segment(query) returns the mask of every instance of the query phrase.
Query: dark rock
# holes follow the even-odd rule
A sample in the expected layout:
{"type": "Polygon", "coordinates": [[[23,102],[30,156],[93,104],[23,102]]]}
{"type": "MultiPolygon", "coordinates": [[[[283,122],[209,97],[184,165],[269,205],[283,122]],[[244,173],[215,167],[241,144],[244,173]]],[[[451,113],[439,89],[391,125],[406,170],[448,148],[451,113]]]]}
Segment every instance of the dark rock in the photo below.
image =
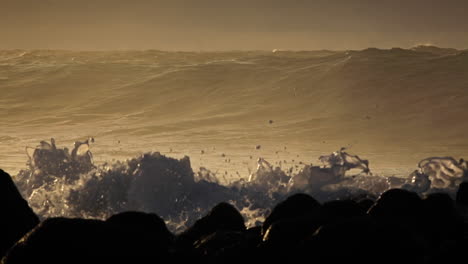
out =
{"type": "Polygon", "coordinates": [[[5,255],[6,251],[16,242],[39,223],[39,219],[38,218],[29,206],[26,200],[24,200],[15,185],[9,174],[0,169],[0,203],[1,209],[0,225],[1,229],[0,234],[0,258],[5,255]]]}
{"type": "Polygon", "coordinates": [[[221,230],[230,231],[245,231],[246,227],[245,228],[244,220],[242,216],[236,208],[228,203],[222,202],[215,206],[207,215],[196,221],[194,225],[184,232],[178,236],[178,242],[180,246],[184,247],[188,246],[191,247],[195,241],[202,239],[204,237],[221,230]]]}
{"type": "Polygon", "coordinates": [[[325,224],[338,222],[358,217],[362,217],[366,216],[366,212],[357,202],[350,200],[337,200],[324,203],[320,210],[320,214],[325,224]]]}
{"type": "Polygon", "coordinates": [[[155,254],[158,250],[162,256],[174,251],[175,236],[169,231],[163,219],[153,213],[136,212],[130,211],[117,214],[110,217],[105,222],[121,230],[125,230],[129,234],[135,234],[140,241],[146,241],[143,246],[148,246],[148,252],[154,251],[155,254]]]}
{"type": "Polygon", "coordinates": [[[268,255],[278,255],[278,253],[284,253],[294,248],[301,242],[312,236],[315,231],[321,226],[317,219],[308,217],[303,218],[288,218],[275,221],[268,229],[263,237],[263,241],[261,245],[264,251],[269,251],[268,255]]]}
{"type": "Polygon", "coordinates": [[[455,203],[449,195],[445,193],[431,193],[423,201],[423,206],[425,214],[425,221],[421,223],[424,227],[424,236],[428,249],[428,255],[441,260],[450,258],[451,256],[455,256],[460,250],[453,246],[463,239],[463,219],[456,208],[455,203]]]}
{"type": "Polygon", "coordinates": [[[162,258],[166,259],[169,255],[167,250],[168,246],[161,242],[167,240],[158,236],[152,236],[162,231],[164,237],[164,230],[159,230],[161,226],[157,224],[148,230],[148,234],[141,234],[145,227],[136,227],[136,222],[142,222],[142,226],[150,226],[154,222],[155,216],[129,213],[115,217],[108,222],[97,220],[58,218],[52,218],[45,220],[13,247],[3,260],[5,264],[18,263],[82,263],[102,261],[109,263],[127,260],[133,263],[149,263],[156,262],[162,258]]]}
{"type": "Polygon", "coordinates": [[[289,196],[286,200],[276,205],[272,211],[263,224],[262,229],[264,235],[268,229],[274,222],[285,219],[293,218],[310,217],[316,214],[321,204],[309,195],[300,193],[289,196]]]}
{"type": "Polygon", "coordinates": [[[257,244],[255,238],[251,236],[248,232],[231,231],[221,230],[204,237],[204,238],[195,242],[194,247],[198,254],[204,262],[213,263],[230,263],[244,261],[247,259],[252,259],[252,257],[255,253],[257,244]]]}
{"type": "Polygon", "coordinates": [[[392,189],[383,193],[376,202],[369,210],[368,213],[379,220],[389,220],[391,221],[397,218],[417,218],[421,217],[422,213],[422,202],[420,197],[414,192],[409,191],[400,189],[392,189]]]}
{"type": "Polygon", "coordinates": [[[456,200],[457,204],[467,207],[468,207],[468,182],[462,182],[459,186],[459,188],[456,195],[456,200]]]}
{"type": "Polygon", "coordinates": [[[364,216],[362,217],[356,217],[334,222],[323,226],[319,228],[311,239],[305,242],[300,248],[298,255],[302,257],[309,255],[313,255],[317,263],[375,263],[375,256],[378,256],[379,249],[377,233],[377,224],[369,217],[364,216]]]}

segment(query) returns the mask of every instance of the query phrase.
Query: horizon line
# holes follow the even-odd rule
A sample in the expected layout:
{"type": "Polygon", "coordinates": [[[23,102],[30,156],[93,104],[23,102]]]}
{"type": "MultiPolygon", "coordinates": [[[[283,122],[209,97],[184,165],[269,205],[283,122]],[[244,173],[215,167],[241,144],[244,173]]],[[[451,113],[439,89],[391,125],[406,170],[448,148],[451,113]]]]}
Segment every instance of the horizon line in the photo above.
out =
{"type": "Polygon", "coordinates": [[[220,52],[289,52],[315,52],[319,51],[326,52],[354,51],[362,51],[375,49],[378,50],[396,50],[400,49],[405,50],[412,50],[419,47],[435,48],[440,49],[449,49],[459,51],[464,51],[468,50],[468,48],[464,49],[460,49],[451,47],[442,47],[431,44],[419,44],[408,48],[398,47],[385,48],[381,47],[370,46],[366,48],[358,49],[309,49],[283,49],[279,48],[271,49],[207,49],[194,50],[184,49],[179,50],[159,49],[155,48],[145,49],[80,49],[54,48],[0,48],[0,51],[53,51],[76,52],[138,52],[149,51],[172,52],[202,53],[207,52],[213,53],[220,52]]]}

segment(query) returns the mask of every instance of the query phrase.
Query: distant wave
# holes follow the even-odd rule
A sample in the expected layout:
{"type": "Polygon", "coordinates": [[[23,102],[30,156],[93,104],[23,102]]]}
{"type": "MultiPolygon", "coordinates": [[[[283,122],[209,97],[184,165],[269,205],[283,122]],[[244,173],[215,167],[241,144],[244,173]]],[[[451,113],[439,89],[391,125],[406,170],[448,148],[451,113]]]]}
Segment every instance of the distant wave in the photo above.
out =
{"type": "Polygon", "coordinates": [[[202,147],[215,142],[229,143],[229,147],[246,146],[250,149],[259,143],[274,149],[279,145],[297,146],[296,150],[303,152],[328,150],[353,145],[366,154],[391,155],[401,159],[392,161],[394,165],[407,160],[407,167],[428,156],[464,156],[468,154],[465,132],[468,128],[468,118],[466,89],[468,85],[468,52],[427,46],[384,50],[372,48],[359,51],[296,51],[168,52],[155,50],[141,51],[107,51],[91,52],[48,50],[22,50],[0,51],[0,137],[3,147],[0,151],[5,166],[18,171],[24,167],[24,160],[20,159],[24,146],[51,136],[71,142],[84,135],[95,136],[102,144],[102,160],[112,160],[114,151],[121,149],[114,144],[118,140],[134,148],[134,153],[149,151],[147,145],[158,144],[159,149],[173,147],[187,148],[195,143],[202,147]],[[409,160],[408,155],[418,155],[409,160]]]}
{"type": "Polygon", "coordinates": [[[33,119],[49,113],[66,119],[71,113],[114,112],[125,114],[144,111],[150,116],[154,113],[170,117],[177,114],[176,108],[170,106],[174,101],[184,105],[184,115],[206,116],[212,113],[223,113],[238,112],[240,116],[268,112],[276,116],[288,109],[288,117],[300,121],[319,115],[346,118],[351,114],[361,115],[374,114],[381,122],[400,121],[411,115],[418,126],[427,124],[428,118],[434,118],[443,125],[448,125],[453,114],[463,119],[467,114],[462,108],[468,100],[462,93],[466,90],[468,63],[466,52],[432,47],[417,47],[409,50],[397,49],[386,50],[370,49],[361,51],[269,52],[222,52],[208,53],[145,51],[113,52],[35,51],[0,51],[2,72],[0,86],[3,97],[12,99],[11,103],[13,118],[33,119]],[[39,111],[27,112],[24,107],[36,105],[39,111]],[[25,104],[19,106],[14,104],[19,100],[25,104]]]}

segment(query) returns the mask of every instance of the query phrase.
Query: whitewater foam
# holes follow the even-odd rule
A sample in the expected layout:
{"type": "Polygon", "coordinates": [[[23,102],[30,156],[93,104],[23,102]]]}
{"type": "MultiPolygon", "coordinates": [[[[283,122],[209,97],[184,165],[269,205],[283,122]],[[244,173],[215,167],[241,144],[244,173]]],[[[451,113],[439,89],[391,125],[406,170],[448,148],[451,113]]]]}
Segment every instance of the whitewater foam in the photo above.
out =
{"type": "MultiPolygon", "coordinates": [[[[183,230],[193,223],[219,202],[227,201],[235,205],[244,216],[249,226],[259,225],[273,206],[292,193],[302,192],[309,193],[322,202],[334,199],[343,199],[369,197],[376,197],[390,188],[405,188],[421,194],[441,190],[438,182],[432,190],[431,182],[436,183],[436,180],[449,183],[444,174],[449,172],[444,168],[463,168],[466,174],[465,164],[460,164],[451,158],[432,158],[421,162],[419,170],[406,178],[387,177],[369,174],[369,162],[341,150],[332,154],[326,159],[328,167],[305,165],[301,168],[283,170],[262,158],[257,161],[257,169],[251,173],[248,181],[243,179],[227,183],[221,180],[222,176],[203,167],[194,174],[189,157],[185,156],[180,159],[170,158],[158,152],[147,153],[125,161],[117,161],[96,166],[91,159],[90,140],[80,142],[70,151],[66,148],[56,147],[54,139],[49,143],[44,141],[30,153],[29,168],[21,171],[15,178],[18,187],[33,209],[42,218],[60,216],[104,219],[114,214],[124,211],[135,210],[156,213],[165,219],[171,229],[176,232],[183,230]],[[439,169],[432,166],[430,173],[427,168],[429,164],[444,164],[439,169]],[[346,173],[354,168],[354,173],[347,175],[346,173]],[[363,172],[355,171],[356,167],[363,172]]],[[[444,184],[444,191],[454,194],[457,185],[444,184]]],[[[468,176],[452,174],[452,178],[459,182],[468,176]]]]}

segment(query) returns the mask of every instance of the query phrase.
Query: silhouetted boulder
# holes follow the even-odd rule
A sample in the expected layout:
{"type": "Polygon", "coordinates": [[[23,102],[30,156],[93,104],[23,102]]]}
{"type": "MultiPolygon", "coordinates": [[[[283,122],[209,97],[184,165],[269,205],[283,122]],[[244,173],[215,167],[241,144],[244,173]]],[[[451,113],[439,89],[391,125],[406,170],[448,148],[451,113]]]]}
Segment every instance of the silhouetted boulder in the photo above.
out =
{"type": "Polygon", "coordinates": [[[325,224],[333,223],[350,219],[358,217],[362,217],[366,216],[366,212],[359,204],[354,201],[350,200],[336,200],[334,201],[330,201],[323,204],[320,211],[320,214],[325,224]]]}
{"type": "Polygon", "coordinates": [[[464,228],[463,237],[464,235],[463,242],[466,248],[467,246],[468,248],[468,182],[462,182],[460,185],[456,195],[456,202],[458,210],[461,216],[462,216],[464,228]]]}
{"type": "Polygon", "coordinates": [[[309,256],[314,256],[315,263],[378,263],[381,261],[375,258],[380,251],[378,243],[377,226],[370,216],[361,216],[346,219],[327,224],[319,228],[312,237],[301,246],[298,255],[302,258],[309,256]]]}
{"type": "Polygon", "coordinates": [[[431,238],[438,241],[447,239],[452,240],[460,239],[462,234],[462,217],[458,212],[454,202],[448,194],[444,193],[434,193],[429,195],[423,200],[423,204],[425,212],[425,224],[433,237],[431,238]]]}
{"type": "Polygon", "coordinates": [[[125,216],[118,216],[110,223],[98,220],[94,220],[59,218],[53,218],[45,220],[13,247],[9,252],[3,261],[5,264],[20,263],[79,263],[98,262],[110,263],[124,260],[130,260],[132,264],[136,262],[147,263],[156,262],[162,258],[168,258],[167,245],[161,248],[159,243],[159,238],[151,238],[150,234],[146,235],[141,233],[138,229],[143,229],[127,223],[136,223],[136,217],[127,215],[125,216]]]}
{"type": "Polygon", "coordinates": [[[312,217],[317,213],[320,207],[320,203],[313,198],[309,195],[303,193],[299,193],[290,196],[285,200],[276,205],[270,214],[266,219],[263,224],[262,229],[263,234],[265,234],[269,227],[275,222],[280,220],[289,219],[299,218],[312,217]]]}
{"type": "Polygon", "coordinates": [[[279,256],[284,257],[290,254],[290,250],[293,250],[300,243],[313,235],[316,230],[320,227],[320,221],[315,217],[305,217],[301,218],[286,218],[276,221],[266,230],[261,246],[264,254],[275,257],[279,256]]]}
{"type": "Polygon", "coordinates": [[[431,258],[444,262],[457,255],[457,253],[464,251],[456,247],[463,238],[463,218],[459,213],[452,198],[446,193],[431,193],[423,201],[424,211],[425,209],[425,220],[422,224],[425,228],[424,232],[426,241],[428,248],[427,255],[431,256],[431,258]]]}
{"type": "Polygon", "coordinates": [[[380,253],[393,252],[384,259],[383,263],[393,263],[404,259],[407,263],[421,262],[424,257],[425,244],[424,235],[425,229],[422,224],[425,220],[422,199],[414,192],[401,189],[392,189],[383,193],[367,213],[377,220],[379,228],[378,232],[380,249],[385,249],[380,253]]]}
{"type": "Polygon", "coordinates": [[[459,186],[459,188],[456,195],[456,200],[457,204],[467,207],[468,207],[468,182],[462,182],[459,186]]]}
{"type": "Polygon", "coordinates": [[[29,206],[26,200],[24,200],[15,185],[9,174],[0,169],[0,209],[1,213],[0,222],[0,258],[5,255],[7,250],[24,235],[37,225],[40,222],[38,218],[29,206]]]}
{"type": "Polygon", "coordinates": [[[262,240],[262,227],[260,226],[253,226],[255,227],[248,228],[246,231],[250,239],[251,238],[254,242],[254,243],[258,245],[262,240]]]}
{"type": "Polygon", "coordinates": [[[125,231],[125,234],[137,235],[134,237],[145,242],[142,246],[147,247],[147,251],[157,253],[161,255],[166,255],[174,250],[175,237],[168,229],[163,219],[153,213],[136,212],[130,211],[117,214],[110,217],[106,222],[107,223],[125,231]]]}
{"type": "Polygon", "coordinates": [[[220,231],[225,231],[242,232],[246,230],[243,217],[235,207],[227,203],[223,202],[215,206],[207,215],[195,222],[195,224],[177,237],[178,249],[182,251],[191,251],[195,242],[202,239],[207,236],[220,231]]]}
{"type": "Polygon", "coordinates": [[[365,198],[365,199],[358,200],[357,202],[362,209],[367,212],[370,208],[374,205],[375,201],[369,198],[365,198]]]}
{"type": "Polygon", "coordinates": [[[417,218],[421,217],[422,213],[422,202],[420,197],[414,192],[409,191],[401,189],[392,189],[383,193],[376,202],[369,210],[368,213],[379,220],[385,220],[392,221],[396,219],[407,218],[417,218]]]}
{"type": "Polygon", "coordinates": [[[236,263],[247,260],[251,260],[256,251],[257,242],[253,234],[245,231],[241,232],[237,231],[230,231],[222,230],[211,234],[195,242],[194,247],[197,254],[204,263],[232,263],[236,262],[236,263]]]}

